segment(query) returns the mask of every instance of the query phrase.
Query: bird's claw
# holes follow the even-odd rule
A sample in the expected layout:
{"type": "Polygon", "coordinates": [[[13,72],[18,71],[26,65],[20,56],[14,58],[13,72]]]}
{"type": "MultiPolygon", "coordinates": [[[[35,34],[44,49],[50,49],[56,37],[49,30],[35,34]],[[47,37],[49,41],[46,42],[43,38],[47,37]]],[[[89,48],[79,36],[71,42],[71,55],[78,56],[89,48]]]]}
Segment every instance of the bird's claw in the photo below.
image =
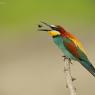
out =
{"type": "Polygon", "coordinates": [[[64,62],[67,58],[68,59],[70,64],[74,64],[71,62],[71,59],[66,57],[67,56],[61,56],[64,58],[64,62]]]}
{"type": "Polygon", "coordinates": [[[64,58],[64,62],[66,59],[69,59],[65,56],[61,56],[64,58]]]}

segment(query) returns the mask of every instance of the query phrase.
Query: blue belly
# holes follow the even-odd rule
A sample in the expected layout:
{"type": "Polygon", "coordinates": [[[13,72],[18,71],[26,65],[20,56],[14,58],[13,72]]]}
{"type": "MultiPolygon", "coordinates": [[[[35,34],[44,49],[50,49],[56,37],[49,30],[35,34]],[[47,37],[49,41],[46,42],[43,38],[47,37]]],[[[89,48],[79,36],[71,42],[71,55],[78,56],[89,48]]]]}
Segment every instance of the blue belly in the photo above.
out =
{"type": "Polygon", "coordinates": [[[71,59],[76,60],[76,58],[66,49],[64,45],[63,40],[60,36],[53,38],[56,45],[59,47],[66,57],[71,59]]]}

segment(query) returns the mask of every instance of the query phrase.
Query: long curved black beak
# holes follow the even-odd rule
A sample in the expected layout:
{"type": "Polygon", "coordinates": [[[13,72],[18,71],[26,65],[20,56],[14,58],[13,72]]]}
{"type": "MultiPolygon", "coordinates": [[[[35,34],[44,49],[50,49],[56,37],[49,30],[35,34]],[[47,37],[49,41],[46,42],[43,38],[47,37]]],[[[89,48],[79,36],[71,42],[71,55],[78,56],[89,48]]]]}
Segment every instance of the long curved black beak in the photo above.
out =
{"type": "Polygon", "coordinates": [[[41,22],[41,23],[51,28],[51,29],[37,29],[40,31],[51,31],[52,30],[52,25],[50,25],[42,21],[41,22]]]}

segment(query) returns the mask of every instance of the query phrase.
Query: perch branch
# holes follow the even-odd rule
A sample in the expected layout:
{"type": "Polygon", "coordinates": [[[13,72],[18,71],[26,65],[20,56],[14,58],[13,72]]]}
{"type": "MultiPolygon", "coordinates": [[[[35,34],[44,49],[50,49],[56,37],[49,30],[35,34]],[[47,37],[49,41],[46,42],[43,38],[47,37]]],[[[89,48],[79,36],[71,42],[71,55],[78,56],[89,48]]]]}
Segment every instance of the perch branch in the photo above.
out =
{"type": "Polygon", "coordinates": [[[69,88],[70,95],[76,95],[76,90],[73,84],[73,81],[70,70],[70,60],[69,59],[65,59],[64,62],[65,62],[64,65],[64,71],[66,79],[68,90],[69,88]]]}

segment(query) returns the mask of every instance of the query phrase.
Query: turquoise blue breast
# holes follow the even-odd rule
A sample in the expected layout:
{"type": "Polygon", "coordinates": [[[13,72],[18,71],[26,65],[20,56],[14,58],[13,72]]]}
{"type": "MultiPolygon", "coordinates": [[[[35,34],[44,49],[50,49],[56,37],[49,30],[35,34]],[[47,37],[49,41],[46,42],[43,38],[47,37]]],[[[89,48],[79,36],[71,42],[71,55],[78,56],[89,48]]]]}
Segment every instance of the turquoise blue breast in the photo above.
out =
{"type": "Polygon", "coordinates": [[[58,37],[54,37],[53,39],[56,45],[59,47],[66,57],[71,59],[76,60],[76,58],[66,49],[64,45],[63,40],[60,36],[56,36],[58,37]]]}

